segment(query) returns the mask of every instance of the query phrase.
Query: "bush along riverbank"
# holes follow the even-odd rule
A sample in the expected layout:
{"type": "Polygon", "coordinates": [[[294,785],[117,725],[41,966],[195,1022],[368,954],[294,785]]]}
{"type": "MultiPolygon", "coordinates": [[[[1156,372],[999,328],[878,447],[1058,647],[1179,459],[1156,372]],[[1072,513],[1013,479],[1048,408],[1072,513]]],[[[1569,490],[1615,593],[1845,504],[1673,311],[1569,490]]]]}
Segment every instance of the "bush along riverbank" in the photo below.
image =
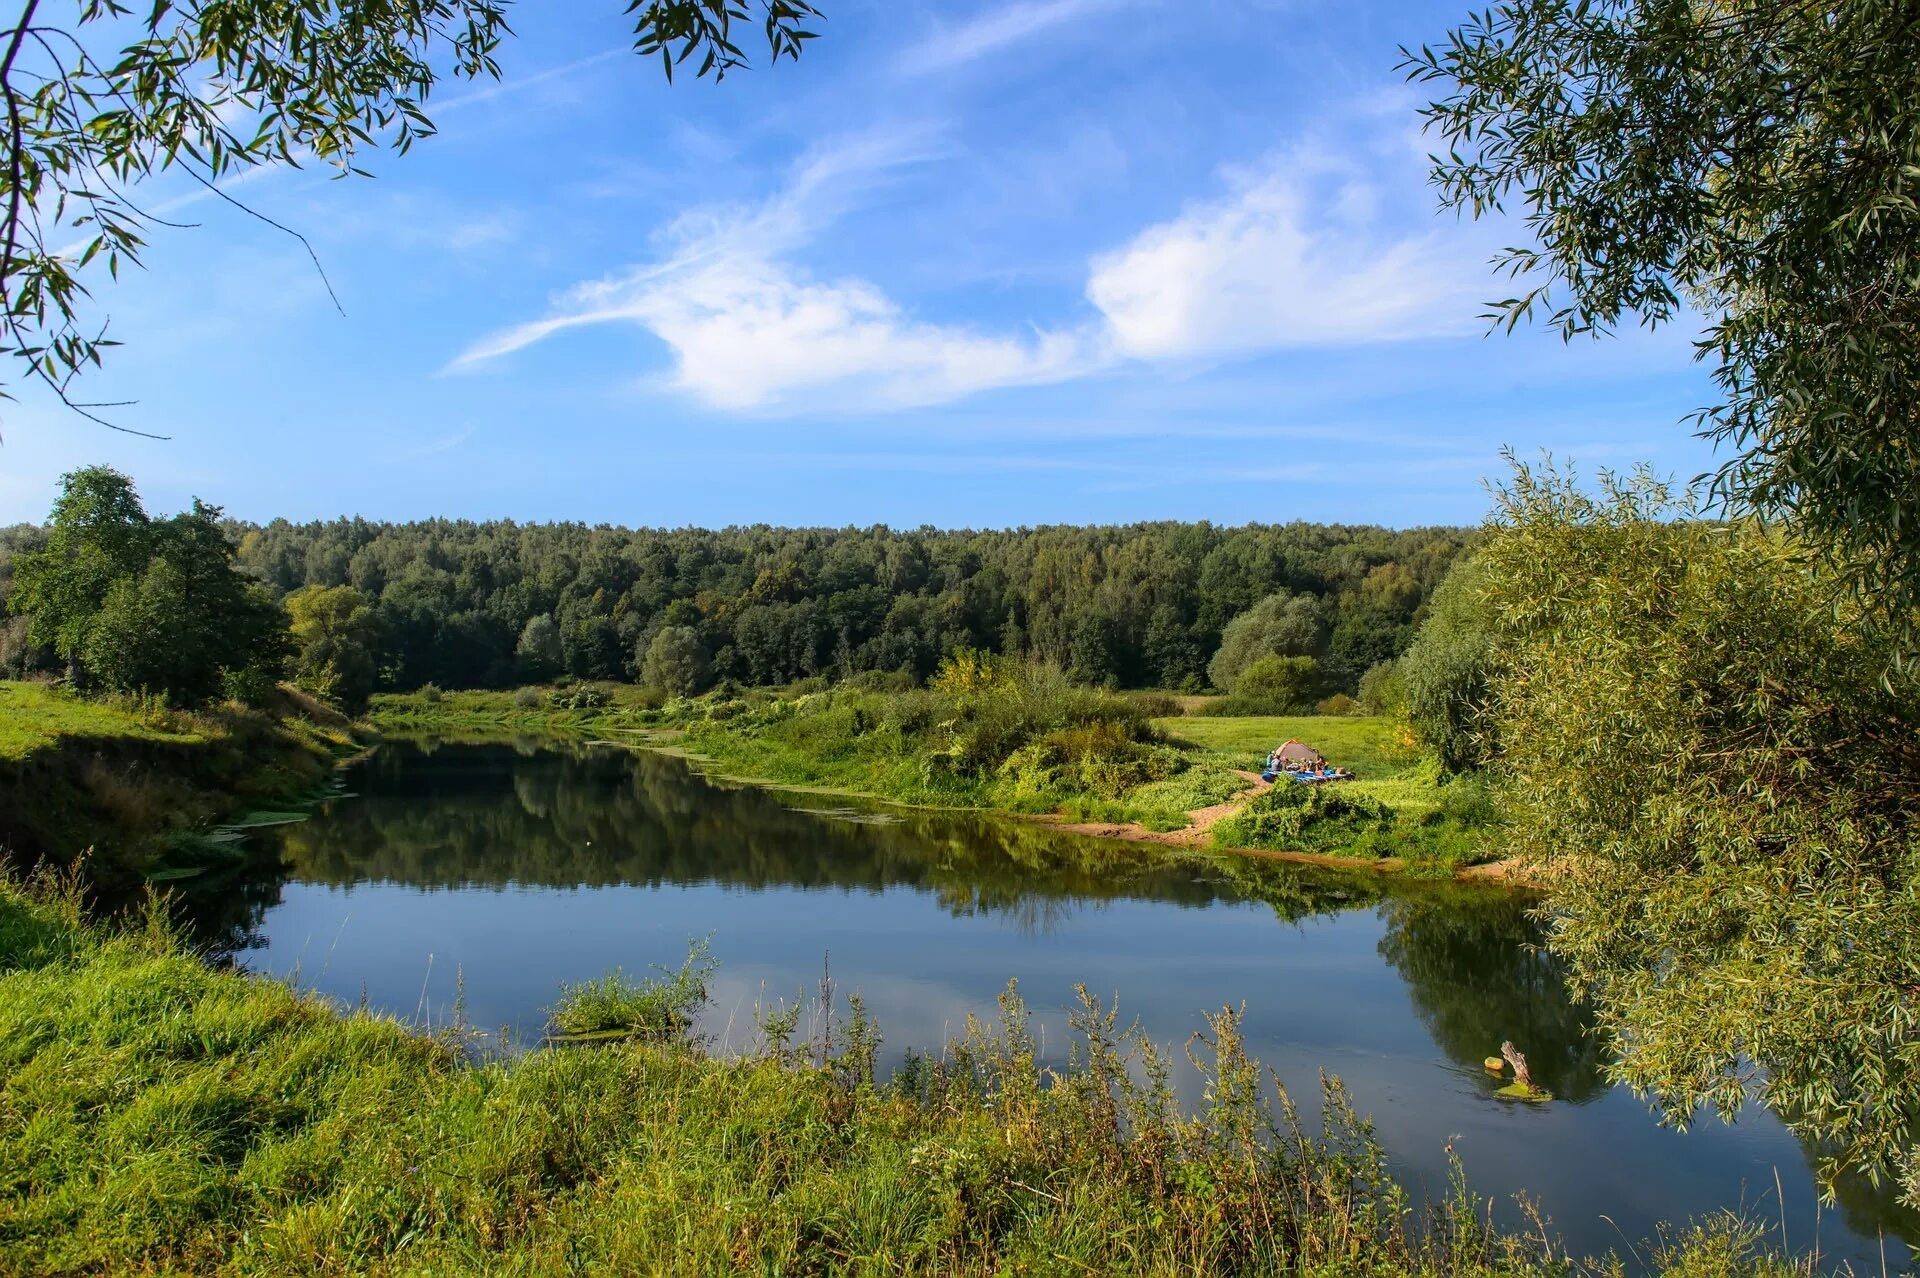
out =
{"type": "Polygon", "coordinates": [[[0,849],[17,864],[69,864],[85,853],[96,886],[122,892],[146,879],[177,880],[217,869],[244,855],[243,827],[299,817],[304,806],[333,783],[335,762],[359,747],[351,725],[337,710],[286,687],[278,690],[258,709],[230,702],[186,713],[140,698],[82,699],[50,684],[0,681],[0,849]]]}
{"type": "MultiPolygon", "coordinates": [[[[810,1042],[797,1039],[803,1008],[765,1012],[756,1051],[724,1058],[703,1047],[691,1028],[708,970],[700,957],[656,985],[613,978],[568,993],[555,1007],[555,1025],[596,1034],[600,1043],[475,1060],[458,1025],[430,1036],[365,1012],[347,1013],[270,980],[205,966],[179,946],[159,909],[115,931],[87,922],[70,887],[0,883],[0,1160],[10,1192],[0,1215],[0,1273],[21,1274],[156,1272],[255,1274],[380,1272],[542,1274],[558,1272],[819,1273],[1561,1274],[1621,1271],[1617,1263],[1572,1261],[1540,1233],[1500,1233],[1461,1183],[1435,1208],[1415,1210],[1338,1082],[1329,1082],[1318,1121],[1266,1101],[1266,1075],[1244,1052],[1232,1009],[1210,1016],[1188,1052],[1209,1082],[1197,1113],[1175,1105],[1165,1053],[1121,1026],[1114,1012],[1082,993],[1070,1066],[1040,1068],[1026,1010],[1010,986],[998,1019],[881,1079],[875,1068],[878,1033],[854,999],[810,1042]]],[[[1755,1231],[1727,1221],[1640,1248],[1651,1269],[1689,1275],[1804,1273],[1761,1250],[1755,1231]]]]}
{"type": "Polygon", "coordinates": [[[675,745],[726,776],[783,786],[827,789],[920,806],[985,809],[1056,819],[1083,833],[1238,850],[1317,854],[1444,875],[1496,856],[1497,816],[1484,782],[1445,784],[1392,720],[1375,717],[1184,717],[1172,697],[1104,691],[1074,684],[1054,669],[969,652],[949,660],[925,688],[882,676],[662,701],[637,689],[593,685],[503,693],[432,693],[374,699],[374,722],[391,731],[566,731],[655,744],[672,731],[675,745]],[[1321,791],[1303,786],[1268,791],[1255,775],[1269,749],[1292,736],[1306,740],[1362,777],[1321,791]]]}

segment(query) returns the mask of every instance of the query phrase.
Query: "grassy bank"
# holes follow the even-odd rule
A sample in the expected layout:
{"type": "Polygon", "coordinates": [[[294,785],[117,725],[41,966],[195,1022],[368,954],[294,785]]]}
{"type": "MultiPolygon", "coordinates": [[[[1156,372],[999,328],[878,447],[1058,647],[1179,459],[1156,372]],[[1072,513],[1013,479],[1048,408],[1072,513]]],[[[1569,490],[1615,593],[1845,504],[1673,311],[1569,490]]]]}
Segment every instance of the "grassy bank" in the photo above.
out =
{"type": "MultiPolygon", "coordinates": [[[[603,982],[561,1004],[559,1020],[632,1031],[609,1046],[538,1051],[506,1062],[469,1063],[457,1031],[427,1038],[379,1016],[348,1014],[262,978],[208,968],[180,950],[160,921],[116,934],[85,924],[71,894],[0,886],[0,1273],[831,1273],[1554,1274],[1579,1269],[1540,1238],[1497,1234],[1465,1193],[1430,1214],[1413,1211],[1337,1084],[1329,1089],[1323,1124],[1268,1110],[1230,1012],[1216,1016],[1194,1053],[1213,1081],[1201,1113],[1180,1114],[1162,1082],[1165,1064],[1089,999],[1077,1018],[1076,1066],[1057,1075],[1036,1068],[1024,1010],[1010,997],[1000,1018],[880,1082],[873,1073],[875,1030],[854,1013],[815,1043],[795,1041],[796,1014],[766,1016],[757,1054],[721,1060],[684,1031],[697,965],[660,990],[603,982]]],[[[1645,1254],[1659,1270],[1699,1275],[1794,1272],[1757,1252],[1752,1232],[1727,1226],[1645,1254]]]]}
{"type": "Polygon", "coordinates": [[[124,886],[148,874],[182,874],[233,851],[205,837],[211,825],[260,809],[283,808],[312,793],[329,779],[334,760],[354,744],[349,724],[338,712],[285,688],[270,707],[256,710],[233,703],[190,713],[135,699],[83,700],[49,684],[0,681],[0,848],[19,862],[51,861],[65,864],[90,849],[92,870],[103,884],[124,886]]]}
{"type": "Polygon", "coordinates": [[[370,703],[367,717],[382,728],[416,732],[478,732],[575,733],[605,731],[657,723],[663,698],[642,688],[620,683],[590,683],[563,687],[530,686],[514,690],[483,690],[443,691],[431,687],[406,693],[375,694],[370,703]]]}
{"type": "Polygon", "coordinates": [[[1490,796],[1475,784],[1444,784],[1392,720],[1375,717],[1200,717],[1175,714],[1174,698],[1115,693],[1073,685],[1053,671],[986,657],[950,663],[925,689],[855,683],[752,690],[663,703],[641,690],[612,684],[505,692],[428,692],[376,698],[371,715],[385,729],[440,732],[507,731],[618,734],[674,730],[680,746],[728,776],[780,785],[833,790],[920,806],[991,809],[1160,835],[1188,829],[1194,812],[1245,796],[1269,749],[1288,738],[1302,738],[1362,779],[1318,791],[1278,789],[1194,838],[1211,846],[1340,856],[1376,864],[1388,859],[1419,872],[1443,874],[1492,857],[1495,832],[1490,796]]]}
{"type": "Polygon", "coordinates": [[[1216,846],[1301,851],[1366,859],[1399,858],[1420,869],[1449,870],[1490,859],[1498,838],[1496,804],[1483,778],[1441,778],[1436,767],[1416,749],[1403,725],[1389,718],[1360,716],[1182,717],[1155,721],[1170,738],[1192,749],[1201,767],[1253,767],[1273,745],[1293,738],[1309,743],[1329,759],[1355,772],[1358,779],[1329,787],[1280,787],[1212,829],[1216,846]]]}

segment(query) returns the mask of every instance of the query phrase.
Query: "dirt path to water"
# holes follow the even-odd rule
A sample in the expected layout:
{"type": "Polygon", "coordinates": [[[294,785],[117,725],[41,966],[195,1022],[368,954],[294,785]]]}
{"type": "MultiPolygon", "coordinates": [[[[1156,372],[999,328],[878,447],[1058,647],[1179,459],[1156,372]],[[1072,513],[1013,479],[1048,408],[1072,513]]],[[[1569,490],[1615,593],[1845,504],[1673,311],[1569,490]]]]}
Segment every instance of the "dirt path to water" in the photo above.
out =
{"type": "Polygon", "coordinates": [[[1209,840],[1211,828],[1220,821],[1237,812],[1271,785],[1254,772],[1236,769],[1234,773],[1248,783],[1248,789],[1221,803],[1188,811],[1189,826],[1173,831],[1153,831],[1135,822],[1070,822],[1055,818],[1038,818],[1054,828],[1075,834],[1170,846],[1204,846],[1209,840]]]}
{"type": "MultiPolygon", "coordinates": [[[[1053,816],[1032,818],[1064,832],[1086,836],[1175,847],[1210,847],[1212,826],[1239,811],[1272,786],[1256,773],[1236,768],[1235,773],[1249,784],[1247,789],[1224,802],[1188,811],[1189,825],[1176,831],[1154,831],[1134,822],[1070,822],[1053,816]]],[[[1334,855],[1249,848],[1222,848],[1222,852],[1258,858],[1389,873],[1407,868],[1402,858],[1351,858],[1334,855]]],[[[1515,858],[1458,868],[1454,878],[1523,886],[1538,886],[1537,878],[1515,858]]]]}

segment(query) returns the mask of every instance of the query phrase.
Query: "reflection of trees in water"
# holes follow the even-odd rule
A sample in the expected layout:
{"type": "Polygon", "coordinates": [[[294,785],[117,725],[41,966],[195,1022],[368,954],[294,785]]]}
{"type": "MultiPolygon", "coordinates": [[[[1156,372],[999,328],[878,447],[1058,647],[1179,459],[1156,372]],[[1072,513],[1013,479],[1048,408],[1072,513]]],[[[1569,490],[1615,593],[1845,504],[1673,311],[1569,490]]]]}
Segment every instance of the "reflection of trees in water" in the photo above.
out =
{"type": "MultiPolygon", "coordinates": [[[[1901,1187],[1895,1178],[1883,1177],[1878,1185],[1870,1184],[1862,1174],[1848,1174],[1839,1178],[1834,1186],[1835,1202],[1848,1228],[1861,1237],[1891,1236],[1902,1240],[1910,1246],[1920,1245],[1920,1213],[1900,1201],[1901,1187]]],[[[1819,1146],[1803,1145],[1803,1153],[1810,1171],[1817,1182],[1823,1160],[1819,1146]]],[[[1790,1217],[1797,1216],[1804,1220],[1813,1208],[1813,1203],[1797,1204],[1790,1202],[1786,1206],[1790,1217]]]]}
{"type": "Polygon", "coordinates": [[[267,911],[281,902],[281,889],[287,877],[276,848],[253,849],[245,861],[233,867],[216,869],[202,876],[167,885],[170,916],[186,936],[208,956],[222,963],[245,951],[262,945],[258,930],[267,911]]]}
{"type": "Polygon", "coordinates": [[[1526,1054],[1533,1078],[1563,1100],[1582,1103],[1606,1092],[1607,1048],[1593,1032],[1590,1010],[1572,1000],[1562,963],[1538,946],[1543,934],[1530,913],[1534,900],[1508,891],[1431,886],[1394,894],[1381,907],[1386,929],[1378,949],[1406,981],[1414,1005],[1439,1047],[1455,1062],[1474,1067],[1510,1039],[1526,1054]]]}
{"type": "Polygon", "coordinates": [[[750,888],[774,886],[876,891],[898,885],[940,892],[960,912],[977,913],[1023,907],[1035,896],[1065,901],[1135,896],[1195,905],[1236,896],[1191,862],[1144,854],[1137,848],[1069,839],[1034,826],[953,814],[908,813],[896,822],[874,825],[835,821],[789,808],[784,798],[762,790],[720,790],[671,757],[603,750],[552,750],[521,758],[503,749],[441,748],[432,754],[389,749],[369,760],[352,782],[361,797],[337,803],[319,820],[283,831],[283,847],[295,875],[309,881],[341,884],[374,880],[426,887],[717,883],[750,888]]]}
{"type": "Polygon", "coordinates": [[[1367,878],[1142,845],[1070,837],[1031,824],[960,813],[905,813],[885,824],[848,823],[793,809],[791,795],[715,786],[677,759],[659,755],[527,741],[510,744],[391,744],[358,765],[349,779],[356,797],[331,802],[313,821],[261,835],[265,855],[251,878],[209,895],[195,928],[225,950],[243,947],[287,875],[323,885],[387,882],[424,888],[694,884],[877,892],[895,886],[932,893],[955,916],[1000,915],[1025,934],[1057,930],[1079,903],[1138,898],[1198,908],[1218,901],[1260,900],[1286,920],[1370,904],[1379,893],[1367,878]]]}

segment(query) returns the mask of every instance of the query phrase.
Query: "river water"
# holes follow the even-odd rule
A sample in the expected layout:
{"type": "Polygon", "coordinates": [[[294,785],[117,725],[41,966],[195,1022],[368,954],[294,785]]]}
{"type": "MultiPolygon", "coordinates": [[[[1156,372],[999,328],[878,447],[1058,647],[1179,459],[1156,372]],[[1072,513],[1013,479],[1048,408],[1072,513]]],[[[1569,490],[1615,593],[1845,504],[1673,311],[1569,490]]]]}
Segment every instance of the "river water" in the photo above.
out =
{"type": "MultiPolygon", "coordinates": [[[[340,1000],[442,1025],[451,1017],[533,1043],[560,986],[619,967],[631,974],[680,963],[691,938],[706,938],[719,967],[704,1029],[719,1045],[747,1048],[755,1038],[754,1009],[816,992],[824,970],[839,994],[859,993],[883,1035],[883,1065],[909,1050],[937,1050],[973,1013],[990,1019],[1007,980],[1017,977],[1050,1062],[1064,1063],[1072,986],[1082,981],[1178,1057],[1205,1010],[1244,1003],[1248,1046],[1311,1109],[1323,1070],[1341,1077],[1415,1194],[1445,1195],[1450,1146],[1505,1224],[1523,1223],[1513,1195],[1530,1197],[1563,1241],[1583,1252],[1626,1251],[1661,1224],[1733,1208],[1776,1223],[1784,1199],[1788,1242],[1871,1272],[1905,1268],[1916,1225],[1884,1192],[1849,1184],[1834,1207],[1818,1208],[1807,1153],[1773,1118],[1753,1108],[1733,1127],[1707,1115],[1686,1134],[1659,1127],[1643,1102],[1604,1080],[1605,1052],[1538,941],[1527,898],[1501,890],[1412,884],[1062,835],[1027,824],[961,815],[857,810],[832,799],[716,785],[671,756],[524,740],[517,743],[390,743],[347,771],[348,791],[304,823],[260,832],[259,868],[196,902],[197,926],[238,962],[340,1000]],[[1543,1106],[1502,1101],[1480,1062],[1511,1038],[1556,1100],[1543,1106]]],[[[1199,1080],[1184,1068],[1175,1080],[1191,1098],[1199,1080]]]]}

